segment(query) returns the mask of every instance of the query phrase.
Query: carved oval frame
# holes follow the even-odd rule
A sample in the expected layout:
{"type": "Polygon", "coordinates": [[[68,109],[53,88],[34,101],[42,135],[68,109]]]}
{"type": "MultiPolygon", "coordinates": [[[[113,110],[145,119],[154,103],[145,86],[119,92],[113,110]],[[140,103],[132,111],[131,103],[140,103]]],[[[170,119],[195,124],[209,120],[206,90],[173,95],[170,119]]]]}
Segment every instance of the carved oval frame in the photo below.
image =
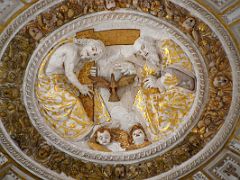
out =
{"type": "Polygon", "coordinates": [[[119,10],[112,12],[101,12],[81,17],[66,24],[49,35],[41,42],[35,50],[28,64],[25,74],[23,85],[23,97],[25,106],[32,123],[35,127],[46,140],[59,149],[78,158],[90,161],[102,163],[111,163],[114,161],[123,164],[127,164],[162,154],[164,152],[183,139],[197,122],[204,107],[204,103],[207,98],[208,90],[206,65],[205,67],[204,60],[194,44],[189,38],[177,29],[166,22],[157,18],[137,12],[128,10],[119,10]],[[35,86],[37,79],[37,73],[42,61],[49,51],[60,41],[65,38],[67,38],[78,31],[104,22],[110,22],[112,21],[119,23],[123,21],[131,23],[136,23],[147,27],[151,27],[155,29],[162,29],[179,42],[186,48],[192,62],[197,79],[197,88],[195,100],[192,106],[185,123],[164,142],[157,142],[144,148],[132,151],[122,152],[107,152],[96,151],[89,149],[81,149],[75,145],[57,135],[53,131],[47,124],[41,115],[35,93],[35,86]]]}
{"type": "MultiPolygon", "coordinates": [[[[239,55],[236,46],[233,42],[229,34],[216,18],[201,6],[192,0],[172,0],[177,4],[187,9],[210,26],[214,30],[221,42],[227,54],[231,67],[233,71],[233,99],[230,110],[224,124],[221,129],[211,142],[202,150],[195,156],[182,164],[171,170],[158,176],[153,177],[152,179],[175,179],[178,177],[180,177],[193,170],[208,160],[221,149],[224,144],[227,140],[234,128],[234,126],[237,121],[239,117],[240,101],[240,68],[239,55]]],[[[1,143],[2,147],[6,150],[13,159],[33,173],[45,179],[66,179],[55,172],[51,171],[39,164],[34,161],[20,150],[15,144],[10,137],[1,121],[0,123],[0,135],[1,143]]],[[[20,29],[28,22],[33,19],[39,14],[50,7],[51,7],[63,1],[61,0],[43,0],[38,2],[32,6],[16,18],[4,31],[0,36],[0,56],[1,58],[8,45],[11,40],[20,29]]]]}

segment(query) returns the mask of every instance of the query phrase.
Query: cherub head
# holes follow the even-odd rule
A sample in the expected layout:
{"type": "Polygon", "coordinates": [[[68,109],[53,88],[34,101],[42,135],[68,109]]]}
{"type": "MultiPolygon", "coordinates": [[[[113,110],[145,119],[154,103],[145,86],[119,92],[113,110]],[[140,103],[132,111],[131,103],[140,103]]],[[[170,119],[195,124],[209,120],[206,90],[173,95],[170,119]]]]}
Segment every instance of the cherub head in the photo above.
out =
{"type": "Polygon", "coordinates": [[[137,124],[133,126],[130,131],[130,139],[132,144],[139,145],[143,144],[146,141],[148,141],[144,130],[142,126],[139,124],[137,124]]]}
{"type": "Polygon", "coordinates": [[[105,0],[107,10],[108,9],[112,9],[116,7],[116,3],[115,0],[105,0]]]}
{"type": "Polygon", "coordinates": [[[29,34],[34,40],[38,41],[43,37],[43,33],[38,27],[35,23],[32,23],[28,25],[27,28],[29,34]]]}
{"type": "Polygon", "coordinates": [[[190,30],[195,26],[196,22],[196,20],[194,18],[190,17],[188,18],[184,21],[182,25],[185,29],[189,31],[190,30]]]}
{"type": "Polygon", "coordinates": [[[100,128],[96,131],[94,137],[95,135],[95,140],[98,144],[103,145],[109,145],[107,144],[111,143],[112,139],[111,132],[110,134],[110,129],[109,129],[105,127],[102,127],[100,128]]]}
{"type": "Polygon", "coordinates": [[[221,88],[222,87],[226,86],[229,82],[228,78],[223,75],[219,75],[215,77],[213,83],[214,86],[217,87],[221,88]]]}
{"type": "Polygon", "coordinates": [[[80,45],[81,47],[79,54],[80,58],[84,60],[96,60],[100,59],[103,55],[105,51],[105,46],[103,42],[99,40],[89,39],[75,39],[74,41],[75,43],[80,45]]]}
{"type": "Polygon", "coordinates": [[[141,56],[149,62],[154,65],[159,66],[160,64],[160,60],[159,55],[157,49],[156,42],[157,41],[150,37],[139,37],[135,42],[133,46],[134,46],[135,53],[141,56]]]}

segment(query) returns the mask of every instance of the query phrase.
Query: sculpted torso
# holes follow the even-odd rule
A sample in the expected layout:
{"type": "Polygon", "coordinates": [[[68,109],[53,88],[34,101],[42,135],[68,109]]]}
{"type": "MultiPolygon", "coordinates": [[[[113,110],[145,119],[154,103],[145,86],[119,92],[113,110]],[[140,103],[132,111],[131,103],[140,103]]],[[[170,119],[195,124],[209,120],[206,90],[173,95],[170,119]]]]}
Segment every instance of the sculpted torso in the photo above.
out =
{"type": "Polygon", "coordinates": [[[75,39],[75,41],[71,43],[67,43],[61,46],[57,49],[55,51],[51,56],[47,65],[45,74],[49,76],[53,74],[65,74],[65,75],[71,84],[72,84],[77,88],[78,88],[81,94],[91,96],[91,91],[86,85],[82,85],[79,81],[77,77],[76,72],[80,70],[82,63],[88,60],[95,60],[99,58],[104,52],[105,47],[103,43],[101,41],[90,39],[75,39]]]}
{"type": "Polygon", "coordinates": [[[72,43],[68,43],[63,45],[54,52],[51,57],[46,68],[46,73],[47,75],[56,74],[64,74],[65,70],[64,69],[69,67],[70,66],[76,67],[74,69],[74,73],[77,70],[76,65],[78,65],[80,60],[79,54],[80,48],[78,45],[72,43]]]}

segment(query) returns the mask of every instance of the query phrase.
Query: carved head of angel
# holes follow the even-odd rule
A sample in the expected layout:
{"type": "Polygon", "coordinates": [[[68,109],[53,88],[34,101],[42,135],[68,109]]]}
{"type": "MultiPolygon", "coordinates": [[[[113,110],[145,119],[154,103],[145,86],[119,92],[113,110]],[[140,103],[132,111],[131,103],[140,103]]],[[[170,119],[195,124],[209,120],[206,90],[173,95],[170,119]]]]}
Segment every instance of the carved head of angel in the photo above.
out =
{"type": "Polygon", "coordinates": [[[130,131],[130,135],[131,137],[132,143],[136,145],[140,145],[144,143],[147,139],[145,132],[143,128],[140,124],[135,124],[137,125],[134,125],[130,131]]]}
{"type": "Polygon", "coordinates": [[[195,26],[196,22],[196,20],[194,18],[190,17],[186,19],[182,24],[182,25],[186,30],[190,30],[195,26]]]}
{"type": "Polygon", "coordinates": [[[76,38],[75,43],[80,45],[81,47],[79,53],[80,58],[84,60],[96,60],[100,59],[103,55],[105,51],[105,46],[103,42],[99,40],[89,39],[77,39],[76,38]]]}
{"type": "Polygon", "coordinates": [[[28,32],[31,37],[35,40],[38,41],[43,37],[43,33],[42,32],[37,26],[38,25],[36,25],[32,23],[32,25],[31,23],[28,27],[28,32]]]}
{"type": "Polygon", "coordinates": [[[111,9],[116,7],[116,3],[115,0],[105,0],[106,4],[106,8],[109,9],[111,9]]]}
{"type": "Polygon", "coordinates": [[[139,37],[135,42],[133,46],[134,46],[134,50],[136,54],[142,56],[145,60],[149,62],[153,65],[159,66],[160,64],[160,60],[156,44],[157,46],[156,40],[150,37],[139,37]]]}
{"type": "Polygon", "coordinates": [[[219,75],[215,77],[213,83],[214,86],[217,87],[222,87],[226,86],[229,82],[228,78],[223,75],[219,75]]]}
{"type": "Polygon", "coordinates": [[[96,142],[100,144],[101,145],[109,145],[107,144],[111,143],[112,138],[111,135],[110,130],[107,128],[101,127],[103,128],[98,129],[95,133],[96,142]]]}

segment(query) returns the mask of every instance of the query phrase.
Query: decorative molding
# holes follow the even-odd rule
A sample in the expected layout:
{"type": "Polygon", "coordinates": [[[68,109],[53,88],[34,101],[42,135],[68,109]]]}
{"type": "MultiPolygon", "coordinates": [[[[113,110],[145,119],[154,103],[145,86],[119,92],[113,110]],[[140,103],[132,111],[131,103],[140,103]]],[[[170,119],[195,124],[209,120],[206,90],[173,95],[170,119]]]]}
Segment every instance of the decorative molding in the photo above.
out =
{"type": "Polygon", "coordinates": [[[34,180],[34,178],[28,174],[27,174],[21,170],[16,166],[13,164],[8,164],[8,165],[1,169],[0,170],[0,179],[7,180],[20,180],[25,179],[30,180],[34,180]]]}
{"type": "Polygon", "coordinates": [[[235,8],[223,15],[223,19],[225,20],[227,24],[230,24],[234,22],[235,21],[240,19],[240,7],[236,7],[238,8],[235,8]]]}
{"type": "Polygon", "coordinates": [[[240,155],[240,142],[235,139],[234,139],[230,142],[229,147],[230,149],[235,151],[239,153],[240,155]]]}
{"type": "Polygon", "coordinates": [[[205,175],[200,171],[198,172],[197,173],[193,175],[193,180],[210,180],[205,176],[207,175],[205,175]]]}
{"type": "Polygon", "coordinates": [[[206,69],[203,59],[195,46],[186,36],[166,22],[141,13],[137,13],[129,10],[129,11],[102,12],[80,18],[65,25],[44,39],[39,45],[33,54],[28,64],[25,75],[23,86],[23,94],[25,106],[32,123],[41,134],[44,137],[56,147],[69,154],[73,155],[78,158],[103,163],[116,161],[124,164],[152,157],[161,154],[171,147],[171,146],[176,144],[183,139],[197,122],[204,107],[204,102],[207,98],[208,86],[205,82],[207,82],[207,73],[202,70],[206,69]],[[163,29],[184,46],[192,57],[192,61],[198,82],[195,101],[187,118],[185,124],[164,142],[158,142],[148,146],[148,147],[134,151],[111,153],[98,152],[86,149],[81,149],[56,135],[47,125],[43,117],[41,116],[34,90],[37,78],[37,71],[43,59],[53,46],[62,39],[67,37],[85,28],[94,26],[96,24],[107,22],[105,21],[119,23],[126,21],[147,27],[151,27],[155,29],[163,30],[163,29]],[[200,89],[200,87],[205,87],[204,89],[200,89]]]}
{"type": "Polygon", "coordinates": [[[8,158],[1,152],[0,153],[0,168],[5,164],[8,162],[8,158]]]}
{"type": "Polygon", "coordinates": [[[206,173],[212,178],[214,179],[218,178],[223,180],[232,179],[239,179],[240,175],[240,158],[236,155],[230,151],[224,150],[210,163],[205,168],[206,173]]]}
{"type": "Polygon", "coordinates": [[[3,150],[7,151],[10,156],[17,162],[22,166],[27,169],[31,172],[39,177],[43,177],[41,178],[46,179],[65,180],[66,178],[68,178],[63,175],[60,175],[40,165],[36,162],[31,159],[25,154],[13,143],[11,139],[5,130],[1,122],[0,124],[0,138],[1,146],[5,149],[3,150]]]}
{"type": "Polygon", "coordinates": [[[189,10],[194,15],[202,20],[212,28],[212,29],[220,40],[227,54],[233,73],[233,99],[230,110],[224,124],[212,141],[202,150],[196,155],[189,160],[169,171],[153,178],[161,179],[175,179],[181,177],[195,169],[215,155],[218,151],[224,145],[234,129],[235,124],[236,124],[239,117],[240,101],[240,68],[239,54],[235,45],[232,40],[230,35],[216,18],[205,9],[195,2],[187,0],[170,0],[173,2],[184,8],[189,10]]]}
{"type": "Polygon", "coordinates": [[[3,180],[21,180],[21,179],[16,173],[11,170],[9,170],[3,178],[3,180]]]}
{"type": "Polygon", "coordinates": [[[231,29],[233,32],[238,42],[238,43],[240,47],[240,23],[237,24],[231,27],[231,29]]]}
{"type": "Polygon", "coordinates": [[[239,0],[204,0],[204,2],[205,2],[215,9],[220,12],[222,12],[232,5],[238,1],[239,0]]]}
{"type": "Polygon", "coordinates": [[[21,14],[1,33],[0,44],[0,49],[1,49],[0,53],[0,57],[2,57],[3,53],[5,50],[7,46],[10,41],[23,26],[28,22],[33,19],[39,14],[48,8],[49,8],[65,0],[42,0],[33,5],[21,14]]]}
{"type": "Polygon", "coordinates": [[[20,2],[22,1],[14,0],[3,0],[1,1],[0,12],[0,24],[4,24],[8,19],[9,18],[17,11],[22,7],[24,6],[24,3],[20,2]]]}
{"type": "MultiPolygon", "coordinates": [[[[239,95],[240,89],[240,68],[239,55],[234,44],[233,43],[231,38],[228,33],[220,23],[209,13],[203,8],[191,0],[175,0],[175,3],[187,9],[206,23],[215,31],[218,37],[221,41],[230,61],[231,66],[233,70],[233,99],[230,111],[226,119],[224,124],[218,133],[212,141],[201,151],[195,156],[191,159],[169,171],[153,178],[158,179],[175,179],[180,177],[190,172],[199,166],[217,153],[219,149],[223,146],[226,141],[231,133],[236,122],[239,116],[239,111],[240,107],[239,103],[240,99],[239,95]]],[[[47,169],[33,161],[22,152],[14,143],[6,132],[1,121],[0,123],[0,134],[1,144],[6,151],[18,162],[24,167],[28,168],[32,172],[37,175],[45,179],[65,179],[65,177],[47,169]]],[[[38,3],[34,5],[22,14],[10,24],[0,36],[0,57],[1,57],[10,41],[19,30],[23,26],[37,15],[46,9],[62,1],[58,0],[43,0],[38,3]]]]}

